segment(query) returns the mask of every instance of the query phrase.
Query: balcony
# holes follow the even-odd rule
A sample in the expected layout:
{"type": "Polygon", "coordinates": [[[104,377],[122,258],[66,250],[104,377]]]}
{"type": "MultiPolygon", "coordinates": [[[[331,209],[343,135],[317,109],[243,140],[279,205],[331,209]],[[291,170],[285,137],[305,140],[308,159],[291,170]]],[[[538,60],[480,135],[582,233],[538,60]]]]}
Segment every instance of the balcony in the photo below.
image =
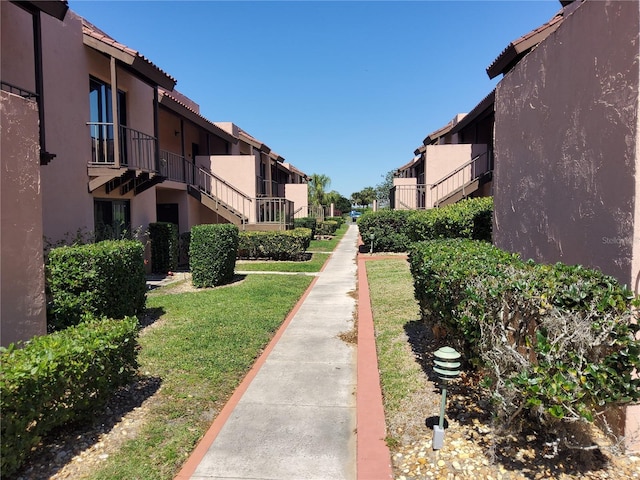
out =
{"type": "Polygon", "coordinates": [[[91,145],[91,157],[88,166],[88,173],[90,177],[89,190],[93,192],[98,188],[104,186],[107,194],[118,188],[123,196],[132,190],[136,195],[164,180],[156,165],[156,138],[152,136],[125,126],[119,126],[116,135],[114,123],[89,122],[91,145]],[[115,147],[117,141],[118,146],[117,153],[115,147]]]}
{"type": "Polygon", "coordinates": [[[491,152],[485,152],[465,163],[432,184],[421,183],[400,185],[393,185],[390,194],[390,201],[392,208],[408,210],[427,209],[454,203],[470,196],[479,190],[481,186],[490,181],[492,177],[493,164],[491,152]]]}

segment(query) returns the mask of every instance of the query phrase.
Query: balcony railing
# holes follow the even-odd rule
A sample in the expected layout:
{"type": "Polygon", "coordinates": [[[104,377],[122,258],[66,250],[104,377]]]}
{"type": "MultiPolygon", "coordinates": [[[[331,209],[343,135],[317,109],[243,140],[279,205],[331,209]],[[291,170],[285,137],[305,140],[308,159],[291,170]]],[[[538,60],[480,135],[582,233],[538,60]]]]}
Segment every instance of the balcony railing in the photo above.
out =
{"type": "Polygon", "coordinates": [[[292,201],[277,197],[262,197],[256,199],[257,217],[257,223],[270,224],[276,224],[283,228],[293,227],[294,220],[294,205],[292,201]]]}
{"type": "Polygon", "coordinates": [[[481,177],[492,170],[492,157],[489,152],[484,152],[456,169],[452,172],[434,183],[431,187],[431,196],[434,200],[434,206],[438,206],[440,202],[472,182],[481,177]]]}
{"type": "Polygon", "coordinates": [[[194,165],[190,162],[186,160],[183,156],[170,152],[164,150],[160,150],[160,162],[159,171],[161,175],[169,180],[188,184],[192,185],[194,176],[194,165]]]}
{"type": "Polygon", "coordinates": [[[392,208],[400,210],[411,210],[431,208],[433,206],[432,191],[432,185],[426,184],[414,184],[412,185],[399,185],[393,186],[390,192],[390,203],[392,208]]]}
{"type": "Polygon", "coordinates": [[[203,192],[215,201],[220,202],[222,206],[233,211],[244,219],[249,217],[252,200],[251,198],[216,175],[202,168],[198,168],[196,172],[196,180],[195,185],[203,192]]]}
{"type": "Polygon", "coordinates": [[[491,154],[485,152],[462,165],[433,184],[395,185],[390,192],[390,202],[393,209],[426,209],[439,206],[441,202],[460,190],[464,192],[465,188],[488,173],[493,169],[491,154]]]}
{"type": "Polygon", "coordinates": [[[38,98],[38,94],[22,88],[4,81],[0,81],[0,89],[8,92],[12,94],[20,96],[26,99],[32,100],[36,100],[38,98]]]}
{"type": "MultiPolygon", "coordinates": [[[[155,156],[156,141],[155,137],[125,126],[119,126],[119,158],[121,166],[152,172],[157,170],[155,156]]],[[[92,151],[91,164],[110,166],[115,165],[114,137],[114,123],[88,122],[92,144],[92,151]]]]}

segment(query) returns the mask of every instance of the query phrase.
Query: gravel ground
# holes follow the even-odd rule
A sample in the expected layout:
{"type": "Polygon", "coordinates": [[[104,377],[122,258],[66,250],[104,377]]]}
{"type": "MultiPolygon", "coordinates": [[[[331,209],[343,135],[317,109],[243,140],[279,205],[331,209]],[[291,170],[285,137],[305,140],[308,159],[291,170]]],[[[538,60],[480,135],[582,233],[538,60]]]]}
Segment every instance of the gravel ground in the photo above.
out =
{"type": "Polygon", "coordinates": [[[394,440],[390,446],[395,480],[424,479],[458,480],[465,479],[507,480],[552,479],[564,480],[585,479],[610,479],[631,480],[640,479],[640,455],[623,455],[617,442],[592,425],[565,426],[564,430],[572,443],[561,441],[555,436],[524,427],[519,435],[500,433],[492,423],[487,395],[479,387],[480,379],[478,375],[463,373],[459,379],[451,383],[448,389],[444,446],[436,452],[432,448],[432,426],[438,423],[442,391],[432,376],[433,352],[444,345],[422,321],[413,321],[406,327],[407,354],[412,355],[425,373],[422,388],[417,394],[407,395],[398,414],[387,418],[388,434],[394,440]]]}

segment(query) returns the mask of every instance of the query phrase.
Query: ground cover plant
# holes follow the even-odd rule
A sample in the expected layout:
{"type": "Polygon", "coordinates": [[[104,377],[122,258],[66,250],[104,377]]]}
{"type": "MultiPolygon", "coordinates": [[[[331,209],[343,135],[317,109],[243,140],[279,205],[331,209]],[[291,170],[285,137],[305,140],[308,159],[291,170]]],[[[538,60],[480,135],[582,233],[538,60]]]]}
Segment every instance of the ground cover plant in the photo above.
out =
{"type": "Polygon", "coordinates": [[[171,479],[185,460],[281,323],[311,282],[311,277],[279,275],[253,275],[227,286],[190,293],[163,295],[161,288],[148,298],[148,309],[163,314],[140,334],[140,370],[147,378],[156,379],[161,385],[147,418],[136,438],[128,441],[105,462],[105,466],[91,475],[92,479],[147,479],[152,480],[171,479]]]}

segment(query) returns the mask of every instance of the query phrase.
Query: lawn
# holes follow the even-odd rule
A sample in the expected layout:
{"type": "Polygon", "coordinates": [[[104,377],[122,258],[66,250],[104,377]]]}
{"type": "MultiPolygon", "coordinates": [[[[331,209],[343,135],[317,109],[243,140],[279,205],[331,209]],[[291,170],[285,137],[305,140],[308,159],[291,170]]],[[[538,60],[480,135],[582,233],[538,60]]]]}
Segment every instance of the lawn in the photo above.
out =
{"type": "Polygon", "coordinates": [[[110,456],[103,467],[92,475],[92,479],[172,479],[220,410],[313,279],[307,276],[259,275],[248,275],[234,284],[198,292],[162,295],[162,288],[148,298],[147,305],[151,312],[156,312],[158,319],[140,334],[140,370],[146,376],[160,381],[161,385],[145,423],[135,439],[125,442],[118,452],[110,456]]]}
{"type": "Polygon", "coordinates": [[[346,232],[348,228],[349,224],[346,223],[339,227],[332,238],[328,240],[312,240],[309,247],[306,251],[313,252],[332,252],[335,248],[346,232]]]}
{"type": "Polygon", "coordinates": [[[413,282],[408,263],[406,259],[391,259],[367,262],[366,266],[376,335],[376,342],[384,407],[389,433],[387,441],[391,447],[399,443],[402,436],[424,429],[422,410],[427,407],[420,403],[425,400],[426,390],[428,386],[427,379],[412,350],[409,335],[419,330],[423,324],[417,320],[420,318],[419,308],[413,294],[413,282]]]}

